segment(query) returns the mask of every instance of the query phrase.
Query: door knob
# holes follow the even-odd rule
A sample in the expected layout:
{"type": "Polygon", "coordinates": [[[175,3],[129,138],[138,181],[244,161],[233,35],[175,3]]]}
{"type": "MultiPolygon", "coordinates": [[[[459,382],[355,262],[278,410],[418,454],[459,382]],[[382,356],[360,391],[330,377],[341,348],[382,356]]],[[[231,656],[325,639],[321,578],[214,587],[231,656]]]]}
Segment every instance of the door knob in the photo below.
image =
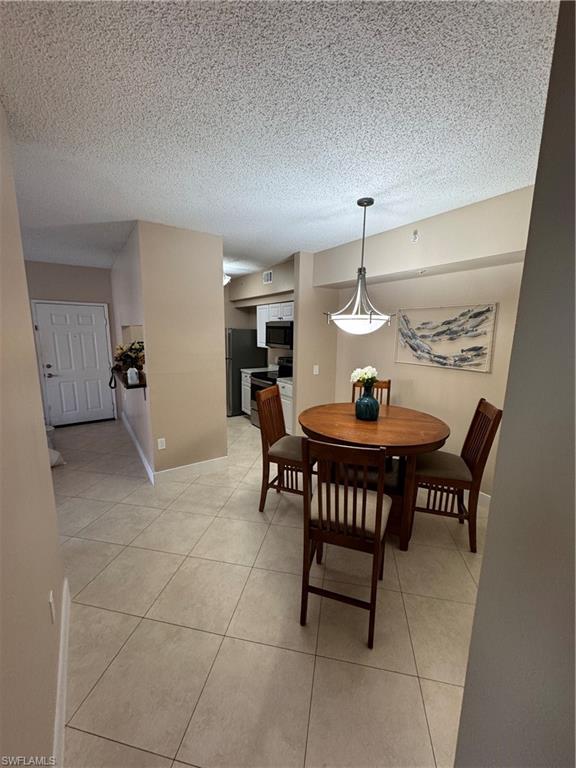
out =
{"type": "Polygon", "coordinates": [[[56,376],[55,375],[51,373],[47,373],[46,376],[47,378],[51,378],[56,376]]]}

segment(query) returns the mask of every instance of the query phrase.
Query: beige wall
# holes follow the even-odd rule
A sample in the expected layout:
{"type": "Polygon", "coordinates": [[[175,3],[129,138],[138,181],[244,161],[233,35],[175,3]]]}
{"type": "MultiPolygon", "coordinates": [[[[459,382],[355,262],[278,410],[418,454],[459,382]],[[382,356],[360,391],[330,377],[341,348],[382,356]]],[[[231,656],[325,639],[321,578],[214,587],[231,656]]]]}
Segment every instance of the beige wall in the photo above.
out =
{"type": "MultiPolygon", "coordinates": [[[[450,271],[475,266],[486,266],[522,260],[527,238],[533,188],[527,187],[401,227],[374,235],[366,239],[365,260],[369,280],[413,276],[418,269],[450,271]],[[419,238],[416,243],[412,242],[413,229],[418,229],[419,238]]],[[[316,253],[314,267],[314,285],[340,285],[354,281],[360,258],[360,240],[316,253]]],[[[368,213],[368,230],[370,226],[370,214],[368,213]]]]}
{"type": "Polygon", "coordinates": [[[230,283],[224,289],[225,325],[226,328],[242,329],[255,329],[257,325],[257,315],[255,305],[247,308],[239,309],[230,299],[230,283]]]}
{"type": "Polygon", "coordinates": [[[227,452],[225,378],[224,300],[222,286],[222,238],[211,235],[147,222],[138,222],[141,264],[147,371],[154,457],[154,467],[156,471],[225,456],[227,452]],[[166,441],[166,448],[158,451],[156,440],[162,436],[166,441]]]}
{"type": "Polygon", "coordinates": [[[237,308],[250,308],[256,311],[256,306],[263,304],[267,304],[294,301],[294,290],[292,289],[289,291],[278,293],[263,297],[242,299],[233,301],[233,306],[237,308]]]}
{"type": "Polygon", "coordinates": [[[474,618],[455,764],[459,768],[475,768],[479,766],[565,767],[574,765],[575,746],[574,669],[574,460],[574,250],[574,43],[575,5],[564,1],[560,7],[528,242],[501,434],[500,448],[474,618]]]}
{"type": "Polygon", "coordinates": [[[295,333],[294,356],[294,416],[296,429],[300,433],[297,417],[300,412],[313,405],[334,401],[335,395],[337,335],[336,326],[328,324],[324,312],[336,311],[338,302],[338,291],[333,289],[315,288],[312,283],[314,254],[303,252],[295,254],[295,333]],[[313,367],[316,363],[319,367],[319,375],[313,375],[313,367]]]}
{"type": "Polygon", "coordinates": [[[292,257],[284,262],[272,266],[273,276],[273,283],[265,286],[262,282],[262,274],[263,270],[233,279],[229,285],[229,296],[232,301],[259,298],[265,299],[256,303],[265,303],[269,300],[274,301],[273,294],[292,292],[294,288],[294,262],[292,257]]]}
{"type": "Polygon", "coordinates": [[[111,269],[78,266],[34,261],[26,261],[25,265],[29,294],[32,299],[52,301],[66,301],[104,303],[112,304],[111,269]]]}
{"type": "MultiPolygon", "coordinates": [[[[392,403],[426,411],[444,420],[450,426],[451,434],[445,449],[459,452],[475,407],[479,398],[483,396],[500,408],[503,403],[516,315],[522,268],[521,263],[501,266],[371,285],[369,290],[372,301],[381,310],[395,312],[398,308],[439,307],[498,302],[492,369],[491,373],[446,369],[395,362],[396,334],[396,322],[394,317],[391,326],[365,336],[352,336],[339,331],[336,377],[336,401],[344,401],[350,398],[350,372],[357,367],[374,364],[382,378],[392,378],[392,403]]],[[[488,460],[483,482],[483,491],[491,493],[497,441],[488,460]]],[[[341,291],[339,304],[344,304],[350,293],[349,289],[341,291]]]]}
{"type": "Polygon", "coordinates": [[[1,755],[50,755],[52,751],[55,709],[63,571],[59,553],[55,507],[44,426],[30,310],[10,156],[9,136],[4,112],[0,106],[0,267],[2,342],[0,351],[1,427],[1,498],[0,503],[1,625],[0,672],[1,755]],[[56,602],[56,622],[51,623],[48,599],[52,589],[56,602]]]}
{"type": "Polygon", "coordinates": [[[25,265],[28,289],[31,300],[58,301],[95,303],[103,303],[107,305],[110,323],[112,346],[117,343],[113,311],[111,277],[111,270],[107,268],[99,268],[33,261],[26,261],[25,265]]]}
{"type": "MultiPolygon", "coordinates": [[[[141,266],[139,244],[139,230],[136,224],[124,248],[117,256],[112,267],[111,278],[116,334],[117,339],[123,339],[122,327],[130,326],[144,326],[144,310],[142,292],[141,266]]],[[[149,400],[143,389],[128,390],[118,384],[118,401],[124,417],[128,421],[149,464],[153,469],[153,457],[151,423],[149,400]]]]}

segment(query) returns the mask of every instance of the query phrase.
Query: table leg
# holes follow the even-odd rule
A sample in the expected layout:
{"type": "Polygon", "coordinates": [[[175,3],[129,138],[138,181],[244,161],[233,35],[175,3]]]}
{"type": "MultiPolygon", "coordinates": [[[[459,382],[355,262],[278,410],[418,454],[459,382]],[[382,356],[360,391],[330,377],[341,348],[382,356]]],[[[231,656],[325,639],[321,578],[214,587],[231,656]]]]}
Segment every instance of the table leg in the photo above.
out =
{"type": "Polygon", "coordinates": [[[416,489],[415,482],[416,458],[415,454],[407,456],[402,511],[400,529],[400,550],[407,551],[412,531],[412,526],[416,489]]]}

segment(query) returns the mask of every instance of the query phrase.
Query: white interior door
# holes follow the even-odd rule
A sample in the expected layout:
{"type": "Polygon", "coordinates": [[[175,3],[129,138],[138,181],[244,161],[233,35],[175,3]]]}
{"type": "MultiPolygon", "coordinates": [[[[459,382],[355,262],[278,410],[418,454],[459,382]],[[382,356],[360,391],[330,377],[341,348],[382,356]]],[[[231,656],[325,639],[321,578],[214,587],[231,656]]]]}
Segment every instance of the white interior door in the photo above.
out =
{"type": "Polygon", "coordinates": [[[35,302],[35,317],[47,421],[54,426],[111,418],[115,417],[113,392],[108,385],[111,364],[108,326],[105,307],[100,305],[35,302]]]}

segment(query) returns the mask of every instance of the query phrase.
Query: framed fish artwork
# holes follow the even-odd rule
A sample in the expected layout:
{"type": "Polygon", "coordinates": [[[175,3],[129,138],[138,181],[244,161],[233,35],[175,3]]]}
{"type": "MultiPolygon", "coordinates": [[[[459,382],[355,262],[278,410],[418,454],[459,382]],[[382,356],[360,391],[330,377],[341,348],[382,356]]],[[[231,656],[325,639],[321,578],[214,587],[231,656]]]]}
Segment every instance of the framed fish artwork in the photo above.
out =
{"type": "Polygon", "coordinates": [[[397,311],[397,333],[396,362],[489,373],[491,369],[497,303],[467,306],[401,309],[397,311]]]}

